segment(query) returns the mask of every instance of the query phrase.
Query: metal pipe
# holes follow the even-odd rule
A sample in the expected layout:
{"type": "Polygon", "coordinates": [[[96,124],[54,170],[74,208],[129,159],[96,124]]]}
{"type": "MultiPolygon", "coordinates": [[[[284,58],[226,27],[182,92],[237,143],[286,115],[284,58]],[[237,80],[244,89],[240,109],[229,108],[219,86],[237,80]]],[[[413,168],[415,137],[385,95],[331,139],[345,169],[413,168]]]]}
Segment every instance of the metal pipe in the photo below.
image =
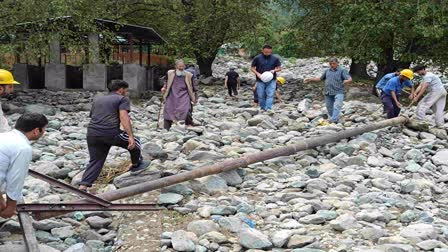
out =
{"type": "MultiPolygon", "coordinates": [[[[399,117],[385,120],[364,126],[341,131],[334,134],[326,135],[310,139],[306,139],[302,142],[274,149],[263,151],[257,153],[245,155],[239,158],[226,160],[212,165],[202,167],[195,170],[166,177],[155,180],[126,187],[113,191],[95,195],[109,201],[117,200],[140,194],[190,180],[231,170],[247,166],[259,162],[282,156],[288,156],[304,150],[310,149],[319,146],[338,141],[372,131],[391,126],[394,126],[406,123],[409,118],[402,116],[399,117]]],[[[54,217],[64,213],[42,213],[40,218],[43,219],[54,217]]],[[[69,203],[89,203],[85,200],[78,200],[69,203]]]]}

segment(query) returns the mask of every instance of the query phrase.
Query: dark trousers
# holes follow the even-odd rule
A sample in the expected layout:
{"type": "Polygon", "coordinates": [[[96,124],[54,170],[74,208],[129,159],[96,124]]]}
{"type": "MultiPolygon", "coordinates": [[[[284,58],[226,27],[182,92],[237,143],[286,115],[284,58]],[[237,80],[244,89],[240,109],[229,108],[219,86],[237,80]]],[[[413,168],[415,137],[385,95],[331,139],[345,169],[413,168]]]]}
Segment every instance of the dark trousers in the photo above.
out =
{"type": "MultiPolygon", "coordinates": [[[[192,104],[185,120],[185,125],[193,126],[194,125],[192,116],[193,110],[193,106],[192,104]]],[[[166,120],[165,118],[164,123],[164,129],[165,129],[169,130],[172,126],[173,122],[172,120],[166,120]]]]}
{"type": "MultiPolygon", "coordinates": [[[[127,149],[128,147],[128,136],[124,131],[118,135],[114,136],[87,136],[87,142],[90,159],[89,163],[86,168],[81,181],[79,185],[85,185],[90,187],[97,179],[100,174],[110,149],[112,146],[116,146],[127,149]]],[[[142,160],[141,151],[141,143],[139,139],[135,138],[136,145],[134,149],[129,150],[131,156],[132,164],[135,166],[139,164],[142,160]]]]}
{"type": "Polygon", "coordinates": [[[238,95],[237,84],[238,83],[227,83],[227,85],[229,96],[233,96],[232,93],[233,90],[233,94],[236,96],[238,95]]]}
{"type": "MultiPolygon", "coordinates": [[[[384,110],[387,115],[387,117],[388,119],[398,117],[400,113],[401,109],[398,107],[394,101],[392,96],[387,94],[383,92],[381,95],[381,98],[384,106],[384,110]]],[[[399,101],[399,96],[397,96],[397,100],[399,101]]]]}

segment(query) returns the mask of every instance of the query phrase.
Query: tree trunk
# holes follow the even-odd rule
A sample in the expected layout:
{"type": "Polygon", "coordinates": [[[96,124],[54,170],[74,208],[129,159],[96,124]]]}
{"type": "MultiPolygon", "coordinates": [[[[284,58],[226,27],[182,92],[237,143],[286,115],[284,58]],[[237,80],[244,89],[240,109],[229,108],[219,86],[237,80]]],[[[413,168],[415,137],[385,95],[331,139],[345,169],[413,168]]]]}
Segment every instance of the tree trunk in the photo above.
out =
{"type": "Polygon", "coordinates": [[[200,74],[206,76],[204,77],[212,76],[212,65],[214,60],[216,56],[205,57],[201,57],[200,56],[196,57],[196,58],[198,66],[199,64],[200,74]]]}
{"type": "Polygon", "coordinates": [[[367,73],[366,66],[367,68],[367,63],[357,61],[354,59],[352,59],[352,62],[350,66],[350,72],[349,72],[352,77],[356,77],[364,79],[368,79],[370,78],[368,74],[367,73]]]}

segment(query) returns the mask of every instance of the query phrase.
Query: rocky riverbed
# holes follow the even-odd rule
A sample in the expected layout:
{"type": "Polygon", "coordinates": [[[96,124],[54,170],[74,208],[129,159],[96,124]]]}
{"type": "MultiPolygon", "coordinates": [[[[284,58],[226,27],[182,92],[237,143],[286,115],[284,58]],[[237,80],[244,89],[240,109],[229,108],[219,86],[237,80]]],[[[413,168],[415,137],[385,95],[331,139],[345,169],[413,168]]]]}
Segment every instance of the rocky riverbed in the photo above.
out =
{"type": "MultiPolygon", "coordinates": [[[[448,137],[445,129],[436,129],[431,126],[420,131],[400,126],[386,128],[289,156],[277,158],[232,171],[199,179],[128,199],[124,203],[157,203],[168,209],[156,212],[77,212],[35,223],[37,239],[46,248],[41,251],[262,251],[294,251],[299,252],[340,251],[448,251],[448,202],[446,183],[448,179],[448,137]]],[[[176,125],[170,132],[155,129],[160,102],[156,92],[150,99],[134,100],[131,115],[136,134],[142,139],[145,158],[152,160],[151,167],[137,177],[123,171],[129,158],[127,150],[112,148],[101,179],[92,191],[102,192],[191,170],[226,159],[299,142],[305,139],[328,134],[335,134],[344,129],[366,125],[383,119],[382,110],[377,98],[369,96],[369,87],[354,85],[348,88],[348,98],[344,105],[342,121],[336,125],[320,126],[319,122],[325,113],[320,84],[305,85],[297,78],[291,78],[281,91],[285,104],[274,104],[274,114],[266,114],[253,107],[250,85],[243,86],[238,100],[229,98],[221,85],[200,85],[200,102],[195,108],[193,116],[199,126],[185,130],[184,125],[176,125]]],[[[47,135],[34,144],[32,169],[73,184],[79,180],[88,158],[85,136],[90,103],[96,92],[80,91],[57,92],[43,90],[20,92],[12,101],[2,101],[11,124],[25,111],[43,112],[50,120],[47,135]]],[[[24,193],[26,202],[53,203],[72,200],[78,197],[29,176],[26,180],[24,193]]],[[[16,219],[0,221],[0,251],[18,251],[21,243],[20,228],[16,219]]],[[[321,72],[324,63],[319,63],[310,74],[321,72]]],[[[413,113],[411,108],[405,114],[413,113]]]]}

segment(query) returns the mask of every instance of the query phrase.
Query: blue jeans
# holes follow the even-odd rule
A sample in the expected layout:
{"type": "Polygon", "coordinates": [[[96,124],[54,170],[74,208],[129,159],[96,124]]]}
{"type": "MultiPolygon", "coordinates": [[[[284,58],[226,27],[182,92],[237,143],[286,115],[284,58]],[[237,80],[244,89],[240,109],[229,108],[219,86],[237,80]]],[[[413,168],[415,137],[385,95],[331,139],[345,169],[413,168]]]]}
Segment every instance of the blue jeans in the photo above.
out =
{"type": "Polygon", "coordinates": [[[338,122],[340,113],[342,109],[344,98],[344,94],[338,94],[334,95],[325,95],[325,100],[327,111],[331,122],[338,122]]]}
{"type": "Polygon", "coordinates": [[[273,105],[274,97],[276,89],[276,79],[274,78],[273,80],[267,83],[261,82],[262,81],[257,81],[257,91],[259,103],[260,108],[264,110],[271,110],[273,105]]]}

